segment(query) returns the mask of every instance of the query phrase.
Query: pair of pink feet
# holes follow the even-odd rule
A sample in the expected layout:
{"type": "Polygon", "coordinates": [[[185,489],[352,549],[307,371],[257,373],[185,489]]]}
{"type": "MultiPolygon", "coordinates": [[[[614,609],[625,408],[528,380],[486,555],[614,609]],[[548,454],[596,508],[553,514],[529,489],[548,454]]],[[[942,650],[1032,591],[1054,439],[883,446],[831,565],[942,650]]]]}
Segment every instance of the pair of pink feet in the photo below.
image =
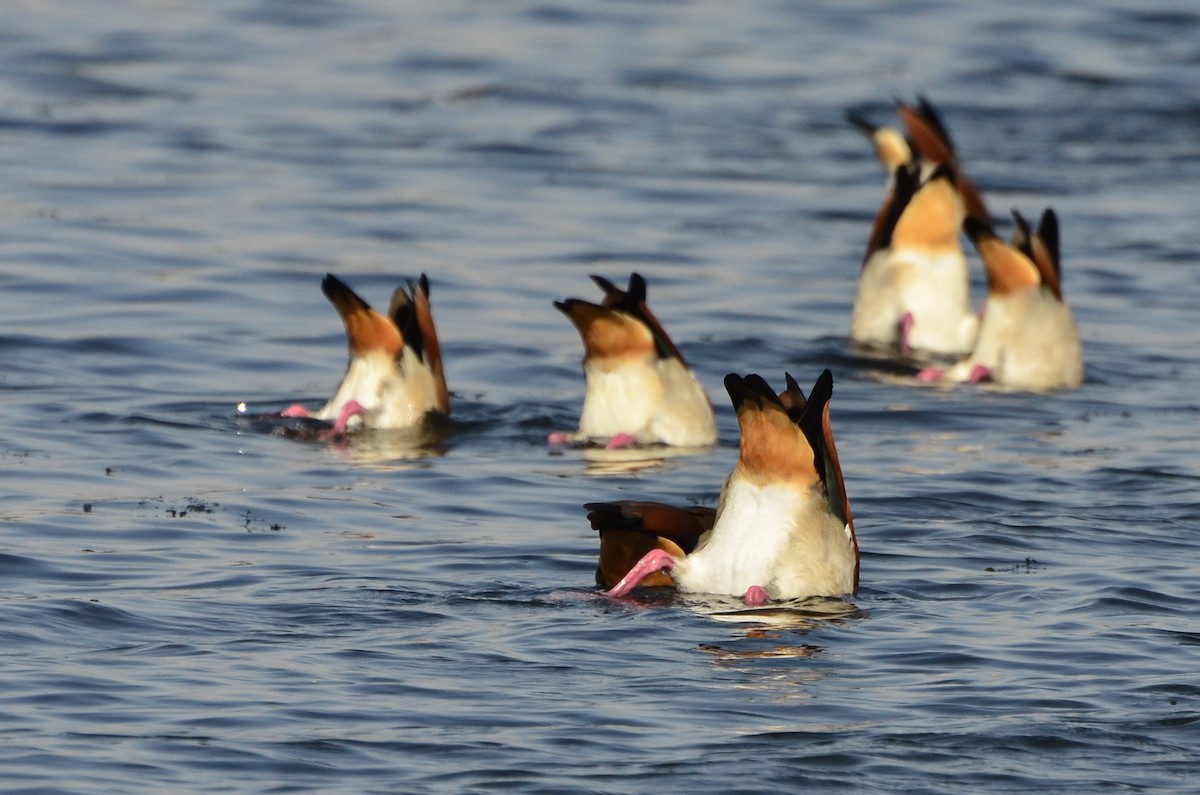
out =
{"type": "MultiPolygon", "coordinates": [[[[915,319],[911,312],[906,312],[899,321],[900,338],[899,349],[901,355],[907,357],[911,354],[912,350],[909,339],[915,319]]],[[[918,380],[924,382],[935,382],[941,380],[945,372],[942,368],[928,367],[921,370],[917,375],[918,380]]],[[[977,364],[972,369],[967,379],[968,383],[979,383],[991,376],[989,367],[977,364]]]]}
{"type": "MultiPolygon", "coordinates": [[[[608,596],[620,598],[628,594],[642,582],[649,575],[658,572],[671,572],[678,563],[678,559],[663,549],[654,549],[647,553],[616,586],[604,593],[608,596]]],[[[752,585],[741,598],[745,606],[754,607],[761,606],[769,601],[769,596],[762,586],[752,585]]]]}
{"type": "MultiPolygon", "coordinates": [[[[636,443],[636,437],[626,433],[621,432],[614,435],[605,446],[605,449],[612,450],[628,447],[636,443]]],[[[567,445],[570,441],[570,436],[567,432],[557,431],[547,435],[547,444],[554,446],[560,446],[567,445]]]]}
{"type": "MultiPolygon", "coordinates": [[[[945,371],[941,369],[932,367],[928,367],[921,370],[917,375],[917,379],[923,382],[935,382],[941,380],[944,375],[945,371]]],[[[972,369],[968,377],[967,381],[972,384],[979,383],[987,379],[990,375],[990,369],[986,366],[977,364],[972,369]]]]}
{"type": "MultiPolygon", "coordinates": [[[[320,438],[335,438],[345,434],[350,420],[355,416],[364,416],[368,412],[357,400],[351,399],[343,405],[335,422],[331,429],[320,434],[320,438]]],[[[312,416],[308,409],[299,404],[295,404],[281,411],[281,417],[296,417],[303,418],[312,416]]]]}

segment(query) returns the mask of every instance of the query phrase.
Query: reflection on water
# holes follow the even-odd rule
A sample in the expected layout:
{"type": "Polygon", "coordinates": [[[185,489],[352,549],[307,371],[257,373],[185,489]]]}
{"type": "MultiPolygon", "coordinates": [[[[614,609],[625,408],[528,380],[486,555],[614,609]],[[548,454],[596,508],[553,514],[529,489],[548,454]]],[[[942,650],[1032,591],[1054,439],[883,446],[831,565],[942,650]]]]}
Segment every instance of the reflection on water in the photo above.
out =
{"type": "Polygon", "coordinates": [[[450,420],[426,423],[417,428],[392,430],[368,429],[347,434],[332,434],[332,422],[308,417],[285,417],[278,414],[248,414],[245,403],[238,405],[237,426],[246,432],[277,436],[295,441],[320,444],[357,464],[380,464],[444,456],[448,450],[443,444],[453,431],[453,424],[450,420]]]}
{"type": "Polygon", "coordinates": [[[789,603],[774,603],[767,606],[732,610],[720,610],[704,611],[705,615],[720,621],[735,623],[759,623],[782,629],[810,629],[828,622],[866,618],[868,614],[847,600],[836,598],[812,598],[803,600],[795,600],[789,603]]]}
{"type": "Polygon", "coordinates": [[[718,662],[736,664],[747,660],[800,659],[813,657],[826,651],[821,646],[789,643],[782,636],[750,635],[754,640],[774,641],[780,645],[769,645],[765,648],[747,649],[730,649],[703,643],[699,648],[703,651],[712,655],[718,662]]]}
{"type": "Polygon", "coordinates": [[[583,447],[578,450],[579,455],[587,462],[585,473],[589,475],[598,476],[630,474],[657,467],[670,460],[690,456],[700,455],[710,452],[711,448],[691,448],[658,445],[642,447],[634,446],[616,449],[607,449],[594,446],[583,447]]]}

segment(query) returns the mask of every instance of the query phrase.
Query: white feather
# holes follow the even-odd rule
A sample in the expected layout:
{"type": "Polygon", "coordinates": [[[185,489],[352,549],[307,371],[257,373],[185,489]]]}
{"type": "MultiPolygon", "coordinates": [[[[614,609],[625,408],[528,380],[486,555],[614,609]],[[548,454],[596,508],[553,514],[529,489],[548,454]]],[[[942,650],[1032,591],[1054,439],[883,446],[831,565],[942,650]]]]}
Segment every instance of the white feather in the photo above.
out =
{"type": "Polygon", "coordinates": [[[843,595],[854,591],[855,555],[847,525],[831,513],[825,496],[818,487],[801,489],[785,484],[758,485],[731,477],[723,491],[716,524],[697,549],[679,561],[672,574],[679,588],[685,591],[742,595],[753,585],[764,587],[772,600],[824,595],[843,595]]]}
{"type": "Polygon", "coordinates": [[[663,444],[682,447],[698,447],[714,444],[718,435],[711,404],[703,387],[694,373],[675,358],[651,357],[623,360],[618,366],[590,360],[584,363],[586,390],[577,438],[608,438],[620,433],[630,434],[640,444],[663,444]]]}
{"type": "Polygon", "coordinates": [[[428,365],[420,359],[412,348],[405,347],[399,362],[382,351],[374,351],[351,358],[345,375],[335,394],[315,416],[319,419],[336,420],[344,405],[351,399],[357,400],[366,411],[366,417],[352,417],[348,427],[352,430],[362,426],[380,429],[400,429],[414,427],[423,422],[429,412],[437,409],[438,391],[435,377],[428,365]]]}
{"type": "Polygon", "coordinates": [[[1079,386],[1083,377],[1083,360],[1080,339],[1069,308],[1041,287],[1032,287],[1004,295],[988,296],[975,350],[948,370],[943,378],[952,381],[966,381],[976,366],[988,367],[994,383],[1021,389],[1044,390],[1079,386]]]}
{"type": "Polygon", "coordinates": [[[978,329],[978,319],[969,306],[969,276],[965,257],[959,250],[935,254],[918,250],[899,250],[883,249],[872,255],[862,270],[852,313],[850,339],[861,344],[877,346],[894,346],[900,342],[899,325],[905,313],[911,313],[914,320],[908,342],[914,350],[937,354],[962,354],[971,350],[978,329]]]}

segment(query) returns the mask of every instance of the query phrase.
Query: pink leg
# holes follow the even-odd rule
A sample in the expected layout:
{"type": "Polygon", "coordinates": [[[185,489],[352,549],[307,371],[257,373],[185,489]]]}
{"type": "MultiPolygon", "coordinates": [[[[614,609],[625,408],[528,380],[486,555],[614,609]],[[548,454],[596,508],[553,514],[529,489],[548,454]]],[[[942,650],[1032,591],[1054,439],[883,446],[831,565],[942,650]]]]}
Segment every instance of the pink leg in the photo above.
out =
{"type": "Polygon", "coordinates": [[[620,449],[633,445],[636,441],[636,437],[626,433],[621,432],[614,435],[607,444],[605,449],[609,450],[620,449]]]}
{"type": "Polygon", "coordinates": [[[944,371],[938,368],[932,367],[928,367],[921,370],[917,375],[917,380],[924,382],[935,382],[941,380],[944,374],[944,371]]]}
{"type": "Polygon", "coordinates": [[[569,441],[569,434],[562,431],[555,431],[547,435],[547,443],[552,446],[559,446],[566,445],[569,441]]]}
{"type": "Polygon", "coordinates": [[[344,403],[335,422],[330,432],[331,435],[339,435],[345,433],[350,419],[358,415],[366,415],[366,409],[356,400],[352,399],[344,403]]]}
{"type": "Polygon", "coordinates": [[[909,340],[912,328],[915,322],[915,319],[911,312],[905,312],[899,321],[900,337],[900,349],[899,351],[902,356],[909,356],[911,352],[911,346],[909,340]]]}
{"type": "Polygon", "coordinates": [[[656,572],[673,570],[677,562],[676,558],[664,550],[660,549],[654,549],[644,555],[641,559],[620,582],[605,594],[609,596],[616,597],[625,596],[640,584],[643,579],[656,572]]]}
{"type": "Polygon", "coordinates": [[[968,383],[978,383],[989,378],[991,374],[990,370],[987,366],[977,364],[972,369],[968,378],[968,383]]]}
{"type": "Polygon", "coordinates": [[[746,606],[753,607],[761,606],[769,601],[769,597],[765,589],[757,584],[750,587],[742,598],[743,602],[746,606]]]}
{"type": "Polygon", "coordinates": [[[282,411],[280,416],[289,418],[298,417],[307,417],[311,416],[310,412],[301,404],[294,404],[282,411]]]}

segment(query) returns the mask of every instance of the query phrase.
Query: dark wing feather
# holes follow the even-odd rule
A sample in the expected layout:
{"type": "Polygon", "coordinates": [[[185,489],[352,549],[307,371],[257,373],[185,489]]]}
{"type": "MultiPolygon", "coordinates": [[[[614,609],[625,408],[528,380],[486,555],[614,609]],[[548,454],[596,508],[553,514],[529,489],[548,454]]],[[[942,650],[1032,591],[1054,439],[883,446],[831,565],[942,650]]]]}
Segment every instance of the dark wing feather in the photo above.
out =
{"type": "Polygon", "coordinates": [[[1048,272],[1053,274],[1053,280],[1049,285],[1058,299],[1063,301],[1062,288],[1061,260],[1059,228],[1058,218],[1053,209],[1047,208],[1043,213],[1038,226],[1034,245],[1035,256],[1034,261],[1040,271],[1048,272]],[[1036,245],[1036,241],[1041,241],[1041,247],[1036,245]],[[1038,248],[1044,249],[1044,257],[1042,252],[1038,248]],[[1045,266],[1040,262],[1044,258],[1045,266]]]}
{"type": "MultiPolygon", "coordinates": [[[[597,584],[607,588],[619,582],[648,551],[658,548],[677,556],[687,555],[694,550],[702,535],[713,527],[715,520],[715,509],[698,506],[682,508],[650,501],[620,501],[608,503],[586,503],[589,523],[600,534],[600,554],[596,574],[597,584]]],[[[658,574],[643,582],[646,587],[673,587],[673,582],[668,575],[658,574]]]]}
{"type": "Polygon", "coordinates": [[[880,250],[890,247],[893,234],[901,216],[911,202],[919,187],[919,169],[914,163],[896,168],[891,189],[876,217],[863,260],[864,267],[873,254],[880,250]]]}
{"type": "Polygon", "coordinates": [[[857,592],[859,573],[859,554],[853,519],[829,418],[829,403],[831,399],[833,381],[831,372],[827,369],[822,372],[811,392],[804,411],[798,423],[814,451],[814,465],[824,485],[830,508],[837,518],[849,527],[856,560],[854,584],[857,592]]]}

